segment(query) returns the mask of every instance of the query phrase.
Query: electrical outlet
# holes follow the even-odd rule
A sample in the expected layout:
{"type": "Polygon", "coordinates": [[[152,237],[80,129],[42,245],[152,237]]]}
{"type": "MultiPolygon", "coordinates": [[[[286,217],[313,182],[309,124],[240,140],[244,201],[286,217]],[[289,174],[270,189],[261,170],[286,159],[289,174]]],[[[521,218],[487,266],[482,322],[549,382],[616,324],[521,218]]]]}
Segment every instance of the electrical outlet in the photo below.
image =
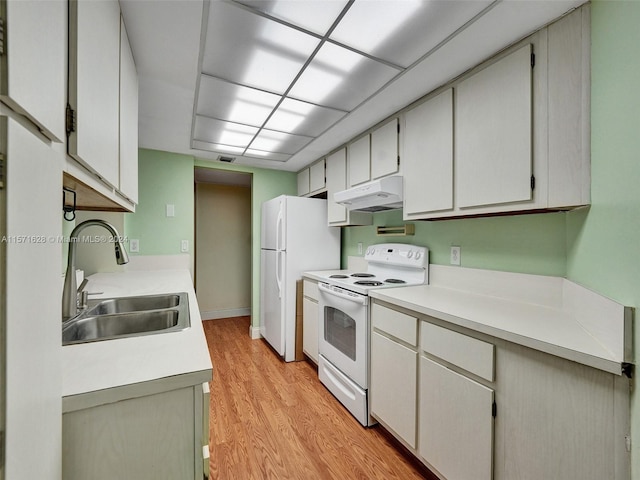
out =
{"type": "Polygon", "coordinates": [[[450,264],[453,265],[461,265],[461,247],[459,246],[451,246],[450,255],[450,264]]]}
{"type": "Polygon", "coordinates": [[[181,252],[185,253],[189,251],[189,241],[187,240],[181,240],[181,252]]]}
{"type": "Polygon", "coordinates": [[[362,242],[358,242],[357,247],[357,253],[360,255],[364,254],[363,253],[363,244],[362,242]]]}
{"type": "Polygon", "coordinates": [[[129,251],[132,253],[138,253],[139,251],[139,240],[137,239],[130,239],[129,247],[129,251]]]}
{"type": "Polygon", "coordinates": [[[171,204],[167,204],[166,207],[166,217],[174,217],[175,215],[175,205],[171,204]]]}

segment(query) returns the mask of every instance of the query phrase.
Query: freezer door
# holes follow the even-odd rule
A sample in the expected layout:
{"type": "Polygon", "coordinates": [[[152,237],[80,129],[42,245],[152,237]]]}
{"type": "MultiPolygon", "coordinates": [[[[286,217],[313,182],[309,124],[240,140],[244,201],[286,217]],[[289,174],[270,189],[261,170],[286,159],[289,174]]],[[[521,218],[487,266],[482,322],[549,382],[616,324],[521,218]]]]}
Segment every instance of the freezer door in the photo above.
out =
{"type": "Polygon", "coordinates": [[[284,219],[286,201],[284,196],[280,196],[270,200],[266,201],[262,203],[261,236],[261,248],[265,249],[274,250],[279,249],[284,250],[284,219]]]}
{"type": "Polygon", "coordinates": [[[284,356],[285,351],[283,306],[284,296],[282,290],[282,274],[281,265],[283,261],[283,253],[275,250],[263,250],[261,252],[260,320],[260,330],[261,334],[273,348],[277,351],[279,355],[284,356]]]}

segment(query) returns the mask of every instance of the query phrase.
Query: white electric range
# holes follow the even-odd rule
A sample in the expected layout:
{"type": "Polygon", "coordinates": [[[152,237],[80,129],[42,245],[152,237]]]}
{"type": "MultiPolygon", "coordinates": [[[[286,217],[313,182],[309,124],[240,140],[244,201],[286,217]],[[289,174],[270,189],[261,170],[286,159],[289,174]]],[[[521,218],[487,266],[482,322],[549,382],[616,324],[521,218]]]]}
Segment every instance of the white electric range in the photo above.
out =
{"type": "Polygon", "coordinates": [[[428,283],[428,248],[405,244],[377,244],[367,248],[364,259],[368,262],[366,270],[361,272],[345,271],[308,272],[309,276],[318,280],[319,300],[319,379],[358,420],[364,426],[375,424],[368,412],[369,350],[370,336],[368,292],[373,289],[401,287],[428,283]]]}

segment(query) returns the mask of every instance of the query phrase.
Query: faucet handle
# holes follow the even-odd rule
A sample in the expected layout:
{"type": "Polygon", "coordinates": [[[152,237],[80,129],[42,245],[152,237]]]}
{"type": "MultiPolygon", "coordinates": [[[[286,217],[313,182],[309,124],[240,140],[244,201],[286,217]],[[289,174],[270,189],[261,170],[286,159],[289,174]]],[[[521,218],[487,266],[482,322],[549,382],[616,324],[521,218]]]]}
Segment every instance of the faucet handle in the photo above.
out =
{"type": "Polygon", "coordinates": [[[86,286],[88,282],[88,279],[86,278],[84,278],[82,282],[78,288],[77,289],[77,293],[79,294],[83,291],[86,286]]]}

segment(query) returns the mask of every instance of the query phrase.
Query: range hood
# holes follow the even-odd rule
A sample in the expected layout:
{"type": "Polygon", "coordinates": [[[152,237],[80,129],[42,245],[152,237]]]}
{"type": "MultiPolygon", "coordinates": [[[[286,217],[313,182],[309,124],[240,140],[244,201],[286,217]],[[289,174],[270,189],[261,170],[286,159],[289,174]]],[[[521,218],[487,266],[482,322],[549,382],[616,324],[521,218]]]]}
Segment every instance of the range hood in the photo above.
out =
{"type": "Polygon", "coordinates": [[[349,210],[356,210],[374,212],[378,211],[402,208],[403,194],[403,180],[401,176],[395,175],[374,180],[351,188],[346,190],[334,193],[334,201],[344,206],[349,210]]]}

